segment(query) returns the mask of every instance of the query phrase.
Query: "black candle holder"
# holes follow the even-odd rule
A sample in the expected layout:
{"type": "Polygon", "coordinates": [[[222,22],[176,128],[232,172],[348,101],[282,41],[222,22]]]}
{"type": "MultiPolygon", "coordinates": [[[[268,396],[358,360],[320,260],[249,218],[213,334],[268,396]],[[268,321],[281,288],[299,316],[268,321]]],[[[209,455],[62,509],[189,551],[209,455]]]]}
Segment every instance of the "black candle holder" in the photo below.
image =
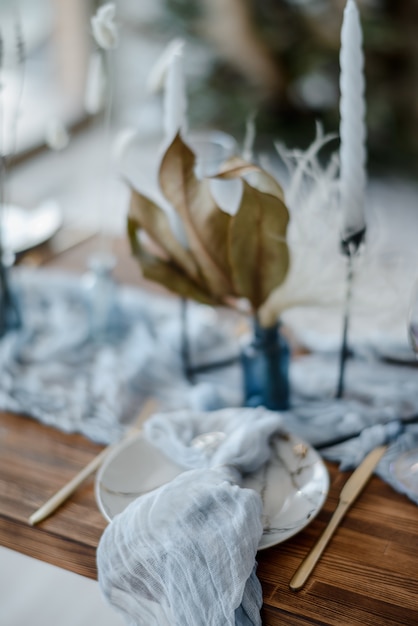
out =
{"type": "Polygon", "coordinates": [[[347,259],[346,280],[346,288],[343,317],[343,331],[341,348],[340,353],[338,381],[336,395],[336,399],[340,399],[344,396],[345,370],[347,360],[352,354],[348,346],[348,338],[352,296],[352,291],[354,280],[354,260],[358,252],[359,247],[364,240],[366,229],[364,228],[347,238],[341,240],[341,250],[347,259]]]}
{"type": "Polygon", "coordinates": [[[181,298],[180,303],[180,327],[181,329],[180,350],[183,372],[186,379],[190,384],[194,384],[196,375],[206,372],[212,371],[228,367],[239,362],[240,358],[239,354],[227,358],[209,362],[207,363],[193,364],[190,355],[190,344],[187,330],[188,324],[187,320],[188,312],[188,300],[185,298],[181,298]]]}

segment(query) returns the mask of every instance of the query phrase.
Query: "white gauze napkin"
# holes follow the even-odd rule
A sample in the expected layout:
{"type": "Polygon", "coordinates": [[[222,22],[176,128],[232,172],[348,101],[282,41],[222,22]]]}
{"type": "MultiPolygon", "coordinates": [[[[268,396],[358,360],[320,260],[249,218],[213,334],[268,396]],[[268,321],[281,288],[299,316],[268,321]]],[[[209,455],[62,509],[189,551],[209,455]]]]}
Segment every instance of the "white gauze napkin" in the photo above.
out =
{"type": "Polygon", "coordinates": [[[142,626],[261,626],[262,590],[256,575],[256,554],[262,533],[262,503],[258,492],[238,486],[240,474],[254,471],[267,461],[270,455],[270,437],[281,429],[281,416],[262,408],[254,409],[229,409],[208,413],[185,411],[154,415],[144,426],[145,436],[182,466],[197,468],[186,471],[169,483],[137,499],[112,521],[103,534],[97,552],[99,583],[105,598],[126,617],[127,623],[142,626]],[[192,442],[202,433],[223,431],[227,436],[211,449],[196,449],[192,442]]]}

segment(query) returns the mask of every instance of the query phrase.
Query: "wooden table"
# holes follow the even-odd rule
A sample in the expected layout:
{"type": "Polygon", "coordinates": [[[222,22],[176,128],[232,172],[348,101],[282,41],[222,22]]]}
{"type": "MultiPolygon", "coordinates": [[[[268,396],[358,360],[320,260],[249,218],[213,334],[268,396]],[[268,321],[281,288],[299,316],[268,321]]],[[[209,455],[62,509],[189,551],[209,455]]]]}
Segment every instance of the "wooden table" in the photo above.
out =
{"type": "MultiPolygon", "coordinates": [[[[302,626],[307,624],[375,626],[401,624],[411,626],[418,623],[418,508],[374,476],[342,523],[305,587],[299,592],[291,592],[287,584],[297,567],[325,526],[336,505],[339,493],[348,475],[340,473],[335,465],[327,464],[330,472],[331,484],[329,496],[323,509],[308,527],[294,538],[258,554],[258,573],[264,592],[263,624],[270,626],[302,626]]],[[[4,546],[91,578],[96,578],[95,551],[106,523],[97,509],[94,494],[94,477],[85,482],[66,504],[37,527],[30,527],[27,522],[29,515],[84,466],[102,448],[79,435],[67,435],[23,416],[0,413],[0,543],[4,546]]],[[[120,260],[117,272],[120,278],[131,283],[138,281],[138,271],[134,262],[128,258],[124,243],[119,242],[116,251],[120,260]]],[[[56,259],[53,265],[82,270],[89,244],[84,244],[56,259]]]]}

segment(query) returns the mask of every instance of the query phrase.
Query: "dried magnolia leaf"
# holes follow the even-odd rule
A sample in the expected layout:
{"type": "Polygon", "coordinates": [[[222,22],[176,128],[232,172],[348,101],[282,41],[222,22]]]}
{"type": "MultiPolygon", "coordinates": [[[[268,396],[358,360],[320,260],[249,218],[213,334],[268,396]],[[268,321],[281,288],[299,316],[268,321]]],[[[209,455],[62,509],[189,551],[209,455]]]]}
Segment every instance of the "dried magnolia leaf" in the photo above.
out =
{"type": "Polygon", "coordinates": [[[250,175],[249,181],[252,186],[262,192],[272,195],[280,200],[284,203],[285,199],[284,196],[284,192],[280,184],[272,176],[262,169],[258,169],[258,170],[250,175]]]}
{"type": "Polygon", "coordinates": [[[132,251],[138,260],[141,267],[144,278],[156,282],[183,297],[192,299],[205,304],[216,305],[221,303],[209,295],[202,289],[177,266],[172,262],[164,260],[152,254],[143,246],[138,238],[138,223],[136,220],[128,219],[128,235],[132,251]]]}
{"type": "Polygon", "coordinates": [[[211,293],[218,299],[233,293],[228,256],[228,232],[231,217],[217,206],[210,192],[208,180],[198,180],[194,174],[195,156],[188,146],[177,135],[166,152],[162,161],[159,174],[159,181],[164,194],[175,208],[183,221],[191,251],[211,293]]]}
{"type": "Polygon", "coordinates": [[[245,160],[240,157],[236,156],[227,160],[220,169],[218,173],[216,174],[216,178],[228,179],[242,177],[249,173],[254,172],[259,170],[258,166],[245,160]]]}
{"type": "Polygon", "coordinates": [[[185,273],[195,280],[198,279],[199,273],[197,266],[192,256],[177,240],[172,232],[167,214],[152,201],[132,188],[128,218],[135,221],[160,247],[178,266],[184,269],[185,273]]]}
{"type": "Polygon", "coordinates": [[[289,254],[285,236],[289,217],[287,209],[280,199],[272,195],[259,191],[244,181],[243,197],[237,214],[232,217],[230,232],[230,255],[234,284],[239,295],[248,298],[255,311],[266,300],[270,293],[284,281],[288,270],[289,262],[289,254]]]}
{"type": "Polygon", "coordinates": [[[216,178],[227,179],[248,176],[247,180],[252,186],[260,191],[271,194],[284,202],[284,192],[281,186],[274,178],[274,177],[254,164],[249,163],[239,157],[235,157],[225,163],[224,167],[220,171],[216,178]]]}
{"type": "Polygon", "coordinates": [[[217,206],[210,192],[210,185],[208,180],[203,180],[197,184],[189,187],[189,197],[190,207],[198,207],[197,211],[193,208],[194,224],[197,231],[201,233],[201,237],[209,254],[211,259],[215,261],[218,275],[214,278],[214,272],[212,267],[206,275],[204,266],[201,270],[214,293],[217,293],[216,285],[219,285],[219,295],[230,295],[233,293],[232,284],[230,276],[230,269],[228,247],[228,235],[231,219],[231,215],[227,214],[217,206]]]}
{"type": "Polygon", "coordinates": [[[219,208],[211,194],[209,179],[198,180],[194,174],[195,156],[178,134],[165,153],[160,167],[159,178],[162,191],[176,211],[184,226],[189,247],[185,250],[173,235],[168,217],[158,206],[137,191],[132,192],[128,224],[128,231],[132,248],[140,263],[144,276],[159,283],[182,296],[215,305],[236,302],[236,298],[246,298],[254,311],[258,311],[273,290],[282,284],[288,271],[289,255],[286,240],[286,232],[289,216],[280,186],[272,177],[257,166],[239,159],[230,160],[216,179],[241,179],[243,183],[243,194],[238,212],[233,217],[219,208]],[[136,235],[142,231],[155,243],[166,258],[153,253],[136,235]]]}

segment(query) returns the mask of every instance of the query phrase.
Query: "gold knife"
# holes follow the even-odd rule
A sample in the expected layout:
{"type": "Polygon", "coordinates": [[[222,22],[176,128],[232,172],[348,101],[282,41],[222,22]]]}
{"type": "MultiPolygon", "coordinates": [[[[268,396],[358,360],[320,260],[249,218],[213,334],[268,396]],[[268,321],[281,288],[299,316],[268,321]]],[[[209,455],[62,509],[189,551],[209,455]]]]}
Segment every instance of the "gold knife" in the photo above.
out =
{"type": "Polygon", "coordinates": [[[387,445],[383,445],[375,448],[368,454],[346,482],[340,494],[337,507],[327,526],[318,540],[310,552],[302,562],[288,585],[294,591],[301,589],[310,575],[336,529],[346,513],[367,483],[371,476],[373,471],[387,449],[387,445]]]}

